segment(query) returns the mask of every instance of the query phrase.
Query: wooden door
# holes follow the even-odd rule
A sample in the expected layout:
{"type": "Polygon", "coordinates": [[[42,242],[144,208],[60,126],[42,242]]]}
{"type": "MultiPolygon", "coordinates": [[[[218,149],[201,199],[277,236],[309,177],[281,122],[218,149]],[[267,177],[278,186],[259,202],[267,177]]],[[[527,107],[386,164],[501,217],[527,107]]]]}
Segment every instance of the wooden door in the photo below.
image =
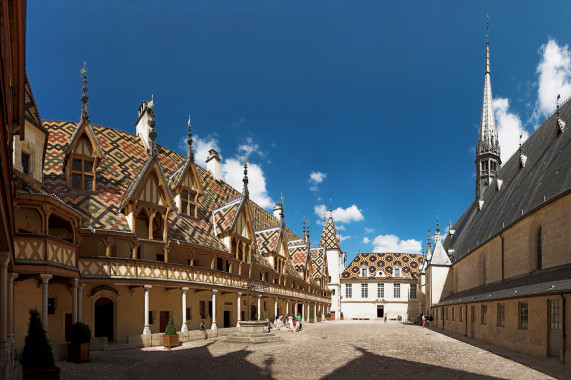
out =
{"type": "Polygon", "coordinates": [[[169,320],[169,311],[160,311],[160,332],[164,333],[169,320]]]}
{"type": "Polygon", "coordinates": [[[560,356],[561,347],[562,323],[562,315],[561,300],[548,300],[548,313],[549,349],[549,355],[554,356],[560,356]]]}

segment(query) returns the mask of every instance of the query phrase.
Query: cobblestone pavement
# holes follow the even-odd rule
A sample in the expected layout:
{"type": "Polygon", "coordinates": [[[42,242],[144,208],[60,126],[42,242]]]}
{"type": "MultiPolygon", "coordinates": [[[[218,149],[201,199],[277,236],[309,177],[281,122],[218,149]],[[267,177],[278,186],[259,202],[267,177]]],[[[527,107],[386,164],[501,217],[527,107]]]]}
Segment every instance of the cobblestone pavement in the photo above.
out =
{"type": "MultiPolygon", "coordinates": [[[[571,366],[562,364],[551,358],[531,358],[465,338],[445,335],[435,331],[417,326],[373,321],[337,321],[318,324],[305,324],[302,332],[275,331],[282,338],[280,342],[255,345],[225,343],[223,338],[217,338],[190,342],[171,350],[158,347],[143,349],[126,349],[92,352],[91,361],[80,365],[63,361],[56,363],[61,369],[62,379],[253,379],[264,378],[287,379],[360,379],[379,378],[468,379],[495,378],[530,379],[571,378],[571,366]]],[[[21,379],[21,370],[15,372],[15,378],[21,379]]]]}

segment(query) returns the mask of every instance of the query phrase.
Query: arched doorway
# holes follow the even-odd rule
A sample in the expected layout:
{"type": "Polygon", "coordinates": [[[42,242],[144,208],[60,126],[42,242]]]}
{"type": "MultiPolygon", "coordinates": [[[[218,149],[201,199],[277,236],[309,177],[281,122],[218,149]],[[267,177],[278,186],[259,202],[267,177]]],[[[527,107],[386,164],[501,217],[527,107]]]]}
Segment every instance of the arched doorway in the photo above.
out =
{"type": "Polygon", "coordinates": [[[107,337],[109,341],[113,341],[114,333],[114,325],[113,321],[114,311],[114,304],[112,300],[105,297],[103,297],[98,299],[95,303],[95,337],[107,337]]]}

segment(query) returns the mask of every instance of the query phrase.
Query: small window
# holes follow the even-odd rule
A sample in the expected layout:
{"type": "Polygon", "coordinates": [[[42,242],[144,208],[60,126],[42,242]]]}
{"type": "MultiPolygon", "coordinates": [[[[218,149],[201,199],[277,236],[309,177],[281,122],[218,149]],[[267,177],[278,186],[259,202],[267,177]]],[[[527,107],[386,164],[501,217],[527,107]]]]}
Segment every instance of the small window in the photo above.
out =
{"type": "Polygon", "coordinates": [[[380,283],[381,284],[377,284],[377,298],[384,298],[384,284],[380,283]]]}
{"type": "Polygon", "coordinates": [[[31,159],[30,154],[23,152],[22,152],[21,156],[21,160],[24,174],[29,175],[30,173],[30,167],[31,159]]]}
{"type": "Polygon", "coordinates": [[[452,318],[451,316],[452,321],[455,321],[455,307],[452,307],[452,318]]]}
{"type": "Polygon", "coordinates": [[[393,271],[394,275],[394,277],[401,277],[401,268],[399,266],[395,266],[393,271]]]}
{"type": "Polygon", "coordinates": [[[193,191],[186,188],[183,188],[181,192],[181,202],[180,211],[181,213],[192,217],[196,217],[196,193],[193,191]]]}
{"type": "Polygon", "coordinates": [[[346,294],[346,298],[352,298],[352,284],[346,284],[345,286],[346,294]]]}
{"type": "Polygon", "coordinates": [[[368,298],[368,284],[361,284],[361,298],[368,298]]]}
{"type": "Polygon", "coordinates": [[[394,284],[394,298],[400,298],[400,284],[394,284]]]}
{"type": "Polygon", "coordinates": [[[367,275],[368,269],[366,267],[362,267],[364,268],[361,268],[361,277],[367,277],[368,273],[367,275]]]}
{"type": "Polygon", "coordinates": [[[85,156],[76,156],[72,159],[71,170],[71,188],[79,190],[92,191],[94,190],[95,175],[94,170],[94,162],[93,158],[85,156]]]}
{"type": "Polygon", "coordinates": [[[498,304],[497,307],[497,326],[500,327],[504,327],[505,323],[505,305],[503,304],[498,304]]]}
{"type": "Polygon", "coordinates": [[[448,320],[448,308],[446,308],[445,311],[445,319],[448,320]]]}
{"type": "Polygon", "coordinates": [[[459,317],[459,321],[462,322],[463,320],[463,306],[461,306],[460,309],[459,317]]]}
{"type": "Polygon", "coordinates": [[[482,305],[481,308],[481,323],[482,325],[486,325],[487,321],[487,307],[486,305],[482,305]]]}
{"type": "Polygon", "coordinates": [[[163,262],[165,261],[165,255],[163,254],[156,254],[156,261],[163,262]]]}
{"type": "Polygon", "coordinates": [[[518,304],[519,328],[522,329],[527,329],[528,327],[528,303],[520,302],[518,304]]]}
{"type": "Polygon", "coordinates": [[[409,297],[412,299],[416,299],[417,297],[417,289],[416,284],[410,284],[410,292],[409,297]]]}

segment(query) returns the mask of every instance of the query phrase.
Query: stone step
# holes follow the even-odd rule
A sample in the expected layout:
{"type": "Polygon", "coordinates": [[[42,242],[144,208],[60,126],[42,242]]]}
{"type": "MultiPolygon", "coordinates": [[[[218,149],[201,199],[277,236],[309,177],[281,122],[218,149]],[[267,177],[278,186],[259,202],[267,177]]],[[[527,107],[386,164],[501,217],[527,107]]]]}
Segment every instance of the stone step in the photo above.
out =
{"type": "Polygon", "coordinates": [[[275,336],[275,334],[273,333],[261,333],[247,334],[241,333],[237,332],[239,333],[233,333],[228,335],[228,336],[245,337],[260,337],[271,336],[275,336]]]}

